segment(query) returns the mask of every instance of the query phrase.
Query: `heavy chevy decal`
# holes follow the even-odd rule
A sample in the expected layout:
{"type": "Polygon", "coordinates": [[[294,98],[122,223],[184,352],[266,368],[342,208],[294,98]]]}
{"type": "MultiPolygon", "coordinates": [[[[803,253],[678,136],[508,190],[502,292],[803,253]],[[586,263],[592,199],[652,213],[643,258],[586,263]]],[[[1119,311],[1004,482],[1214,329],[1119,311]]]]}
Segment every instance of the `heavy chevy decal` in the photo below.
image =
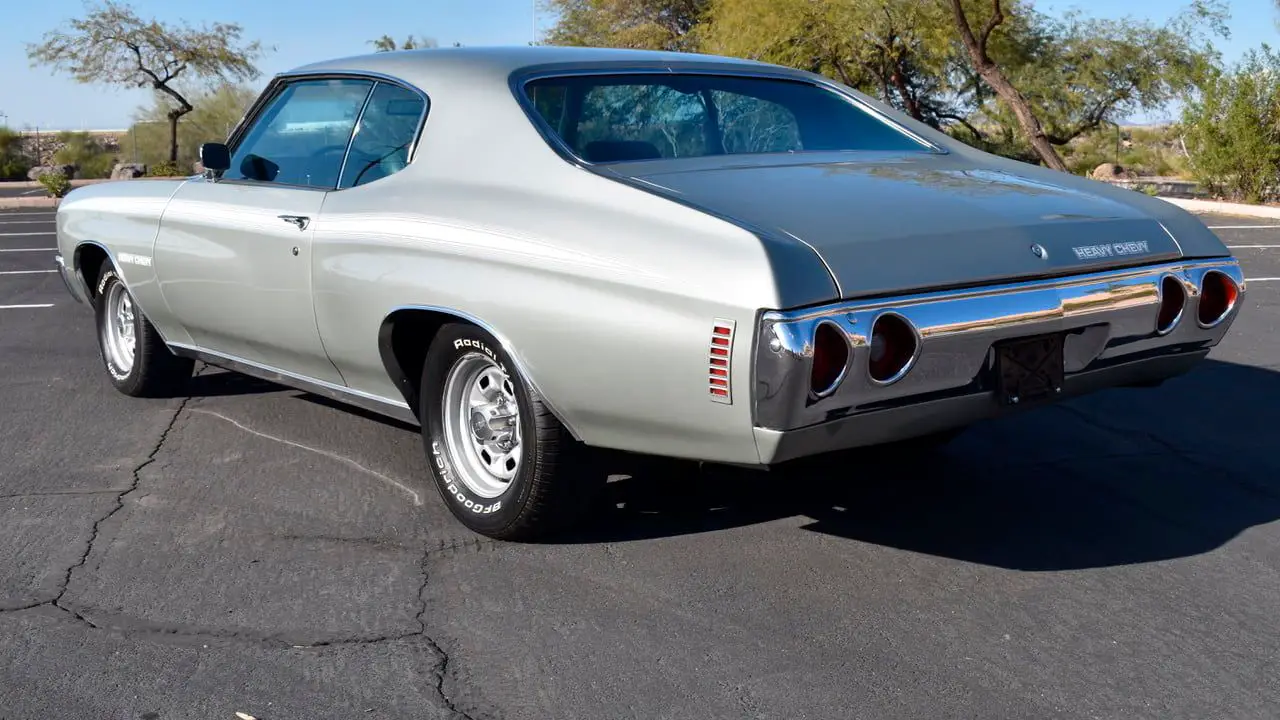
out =
{"type": "Polygon", "coordinates": [[[1150,252],[1148,241],[1136,241],[1134,242],[1127,242],[1073,247],[1072,249],[1078,259],[1083,260],[1104,259],[1112,257],[1146,254],[1150,252]]]}

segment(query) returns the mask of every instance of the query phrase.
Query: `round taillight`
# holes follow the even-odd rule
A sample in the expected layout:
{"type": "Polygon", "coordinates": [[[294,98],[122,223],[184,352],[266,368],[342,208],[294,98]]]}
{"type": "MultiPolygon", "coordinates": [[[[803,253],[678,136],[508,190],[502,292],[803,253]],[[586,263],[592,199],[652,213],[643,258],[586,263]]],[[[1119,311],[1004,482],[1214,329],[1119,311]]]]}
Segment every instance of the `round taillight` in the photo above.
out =
{"type": "Polygon", "coordinates": [[[908,322],[898,314],[886,313],[877,318],[872,329],[869,365],[869,373],[872,380],[880,384],[890,384],[902,378],[909,370],[915,359],[919,343],[916,333],[908,322]]]}
{"type": "Polygon", "coordinates": [[[844,334],[835,324],[824,322],[817,326],[814,336],[814,344],[811,374],[811,390],[817,397],[824,397],[835,391],[845,374],[850,356],[849,346],[844,334]]]}
{"type": "Polygon", "coordinates": [[[1160,291],[1160,305],[1157,320],[1156,329],[1158,334],[1163,335],[1169,333],[1178,323],[1182,315],[1186,299],[1186,293],[1182,283],[1172,276],[1166,276],[1161,280],[1160,291]]]}
{"type": "Polygon", "coordinates": [[[1239,296],[1239,289],[1235,282],[1225,274],[1215,271],[1206,273],[1201,283],[1200,297],[1197,312],[1199,324],[1207,328],[1219,324],[1234,308],[1239,296]]]}

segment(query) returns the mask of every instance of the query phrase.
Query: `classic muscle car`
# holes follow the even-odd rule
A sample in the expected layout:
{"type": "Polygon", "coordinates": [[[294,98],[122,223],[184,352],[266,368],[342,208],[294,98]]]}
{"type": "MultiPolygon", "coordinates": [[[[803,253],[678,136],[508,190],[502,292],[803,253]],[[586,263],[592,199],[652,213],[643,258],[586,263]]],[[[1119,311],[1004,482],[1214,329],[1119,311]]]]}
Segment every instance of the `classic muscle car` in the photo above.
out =
{"type": "Polygon", "coordinates": [[[474,531],[497,538],[526,539],[565,525],[589,481],[583,454],[590,447],[759,467],[852,447],[936,439],[985,418],[1102,388],[1153,385],[1191,369],[1227,333],[1245,291],[1244,277],[1227,248],[1195,217],[1157,198],[979,152],[862,94],[815,74],[739,59],[640,51],[531,47],[393,52],[317,63],[275,77],[227,140],[202,146],[203,174],[181,179],[98,184],[74,190],[58,209],[59,268],[71,294],[95,310],[102,359],[114,387],[132,396],[180,395],[197,359],[420,424],[438,492],[458,519],[474,531]]]}

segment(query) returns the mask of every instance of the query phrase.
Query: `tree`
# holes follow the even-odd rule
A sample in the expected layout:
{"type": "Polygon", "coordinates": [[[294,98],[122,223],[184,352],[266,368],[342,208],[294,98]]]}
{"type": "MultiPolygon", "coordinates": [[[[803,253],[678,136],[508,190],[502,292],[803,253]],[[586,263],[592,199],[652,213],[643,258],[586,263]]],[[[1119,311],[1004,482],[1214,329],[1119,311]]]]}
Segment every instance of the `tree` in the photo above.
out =
{"type": "Polygon", "coordinates": [[[390,52],[400,50],[410,50],[428,48],[434,48],[438,46],[436,40],[429,38],[416,39],[413,35],[409,35],[403,43],[398,45],[394,39],[388,35],[384,35],[375,40],[369,41],[374,47],[376,52],[390,52]]]}
{"type": "Polygon", "coordinates": [[[544,0],[547,9],[558,16],[557,24],[547,33],[547,40],[554,45],[614,47],[679,51],[697,50],[696,39],[692,32],[701,20],[713,0],[544,0]]]}
{"type": "Polygon", "coordinates": [[[991,13],[976,33],[971,24],[962,0],[941,0],[949,3],[961,40],[974,70],[999,96],[1014,114],[1020,127],[1035,151],[1046,165],[1054,169],[1066,172],[1067,168],[1051,143],[1039,119],[1023,94],[1012,84],[1003,70],[992,58],[989,51],[992,34],[1005,20],[1001,0],[991,0],[991,13]]]}
{"type": "MultiPolygon", "coordinates": [[[[195,110],[182,118],[178,128],[178,136],[180,151],[176,165],[187,168],[198,159],[198,148],[203,142],[225,140],[259,94],[253,87],[247,85],[223,84],[203,91],[191,98],[195,110]]],[[[128,134],[121,142],[120,154],[134,161],[154,165],[168,159],[169,139],[164,129],[168,124],[168,114],[172,107],[172,101],[165,95],[157,93],[153,105],[141,108],[135,113],[135,121],[128,134]]]]}
{"type": "Polygon", "coordinates": [[[809,0],[715,0],[695,33],[703,50],[781,64],[821,73],[881,98],[919,120],[938,127],[944,118],[955,117],[947,84],[947,65],[953,53],[950,19],[938,5],[917,0],[855,0],[839,2],[813,2],[809,0]]]}
{"type": "Polygon", "coordinates": [[[969,87],[972,111],[978,111],[1003,126],[1017,126],[1041,160],[1053,169],[1066,169],[1054,146],[1065,145],[1081,135],[1115,123],[1137,111],[1160,108],[1189,90],[1196,75],[1217,62],[1218,56],[1211,43],[1212,35],[1226,36],[1226,10],[1219,0],[1199,0],[1163,26],[1128,17],[1116,20],[1089,19],[1073,11],[1057,21],[1035,11],[1032,7],[999,0],[942,0],[949,4],[975,83],[957,82],[956,86],[969,87]],[[994,91],[1005,107],[992,106],[977,84],[979,80],[994,91]],[[977,32],[969,19],[977,17],[988,2],[992,12],[977,32]]]}
{"type": "Polygon", "coordinates": [[[152,88],[173,102],[166,115],[169,127],[169,160],[176,163],[179,155],[178,120],[195,109],[183,84],[188,87],[215,82],[249,81],[260,75],[255,63],[265,51],[259,42],[243,42],[241,25],[218,23],[196,27],[186,24],[168,26],[153,19],[144,20],[127,4],[114,0],[107,0],[99,5],[86,4],[86,17],[69,21],[69,31],[54,30],[45,34],[41,43],[28,45],[27,50],[33,66],[43,64],[69,73],[76,81],[152,88]]]}
{"type": "Polygon", "coordinates": [[[1251,202],[1260,202],[1280,197],[1280,56],[1264,44],[1260,50],[1247,53],[1238,66],[1226,71],[1209,71],[1201,80],[1199,94],[1184,108],[1183,121],[1193,174],[1212,191],[1251,202]]]}

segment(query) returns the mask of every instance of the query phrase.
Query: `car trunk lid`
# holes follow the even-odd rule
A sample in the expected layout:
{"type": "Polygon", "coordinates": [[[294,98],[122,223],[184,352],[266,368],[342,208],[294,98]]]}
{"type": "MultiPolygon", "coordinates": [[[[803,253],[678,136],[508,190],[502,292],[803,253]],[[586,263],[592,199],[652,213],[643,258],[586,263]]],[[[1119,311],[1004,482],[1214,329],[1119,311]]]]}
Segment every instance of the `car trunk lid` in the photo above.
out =
{"type": "Polygon", "coordinates": [[[740,166],[660,171],[657,163],[638,164],[628,176],[651,190],[763,232],[788,236],[811,247],[828,267],[845,298],[1060,275],[1151,263],[1182,257],[1178,244],[1159,222],[1137,209],[1103,196],[975,166],[953,158],[932,155],[833,162],[744,161],[740,166]]]}

